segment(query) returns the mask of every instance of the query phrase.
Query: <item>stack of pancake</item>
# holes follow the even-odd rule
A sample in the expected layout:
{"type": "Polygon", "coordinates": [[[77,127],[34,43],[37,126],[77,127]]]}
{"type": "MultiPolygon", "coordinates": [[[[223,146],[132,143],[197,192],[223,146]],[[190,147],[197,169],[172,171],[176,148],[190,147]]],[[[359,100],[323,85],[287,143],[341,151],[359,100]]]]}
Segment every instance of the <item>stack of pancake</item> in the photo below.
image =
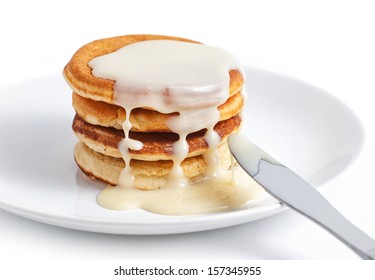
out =
{"type": "MultiPolygon", "coordinates": [[[[100,180],[111,185],[118,185],[121,173],[125,166],[125,162],[119,148],[119,144],[124,138],[123,124],[126,117],[125,109],[116,103],[114,89],[115,81],[96,77],[92,73],[89,63],[92,59],[115,51],[130,44],[146,40],[173,40],[191,42],[190,40],[174,37],[154,35],[129,35],[99,40],[89,43],[78,50],[64,69],[64,76],[73,91],[73,106],[76,112],[72,128],[79,140],[75,147],[74,156],[78,166],[89,177],[100,180]]],[[[128,137],[144,143],[141,149],[128,151],[131,158],[130,164],[134,185],[137,189],[157,189],[165,186],[173,166],[174,143],[179,140],[179,135],[169,128],[168,121],[180,113],[177,112],[166,114],[149,107],[134,108],[130,113],[131,130],[128,137]]],[[[239,129],[241,124],[240,113],[242,109],[244,99],[241,92],[244,78],[239,70],[228,70],[230,79],[228,99],[218,107],[220,114],[220,119],[214,127],[220,138],[220,142],[215,150],[220,159],[216,163],[224,169],[230,168],[230,156],[226,141],[227,136],[239,129]]],[[[205,137],[207,129],[192,131],[186,138],[189,150],[185,158],[181,163],[182,174],[191,182],[196,182],[207,178],[208,163],[205,157],[209,147],[205,137]]]]}

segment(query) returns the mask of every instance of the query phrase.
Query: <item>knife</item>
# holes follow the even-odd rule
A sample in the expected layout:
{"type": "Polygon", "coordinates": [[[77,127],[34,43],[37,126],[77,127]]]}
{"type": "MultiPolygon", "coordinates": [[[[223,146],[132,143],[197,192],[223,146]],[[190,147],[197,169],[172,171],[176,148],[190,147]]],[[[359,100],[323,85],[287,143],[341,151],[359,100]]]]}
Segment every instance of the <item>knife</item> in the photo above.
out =
{"type": "Polygon", "coordinates": [[[333,207],[320,193],[301,177],[285,166],[261,149],[255,145],[247,138],[240,134],[233,134],[228,139],[228,144],[232,154],[242,168],[272,196],[279,200],[298,212],[309,218],[324,228],[358,254],[361,258],[369,260],[375,259],[375,241],[365,233],[354,225],[333,207]]]}

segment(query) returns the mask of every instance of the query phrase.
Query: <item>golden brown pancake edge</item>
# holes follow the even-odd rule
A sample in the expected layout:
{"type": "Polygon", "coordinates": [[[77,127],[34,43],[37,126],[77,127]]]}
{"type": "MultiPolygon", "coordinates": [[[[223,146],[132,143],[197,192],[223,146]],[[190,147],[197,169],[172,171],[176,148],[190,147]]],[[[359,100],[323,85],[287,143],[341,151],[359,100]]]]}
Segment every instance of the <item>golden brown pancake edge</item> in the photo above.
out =
{"type": "MultiPolygon", "coordinates": [[[[95,77],[92,74],[92,70],[88,64],[93,58],[114,52],[120,48],[133,43],[148,40],[173,40],[196,43],[198,42],[179,37],[159,35],[143,34],[137,34],[133,35],[127,35],[108,38],[93,41],[81,47],[72,57],[68,64],[64,67],[63,74],[66,81],[73,90],[75,92],[83,97],[98,101],[102,101],[110,104],[114,104],[114,81],[112,80],[95,77]]],[[[230,82],[230,87],[229,91],[231,96],[241,89],[244,81],[244,78],[239,70],[229,70],[230,82]]]]}
{"type": "MultiPolygon", "coordinates": [[[[76,115],[73,121],[72,128],[78,139],[94,150],[109,156],[120,158],[122,157],[118,149],[119,142],[124,138],[124,134],[122,130],[118,130],[114,128],[103,127],[89,124],[77,115],[76,115]]],[[[179,138],[177,134],[173,133],[154,133],[130,132],[130,138],[143,142],[143,148],[140,150],[129,150],[133,158],[149,161],[171,159],[173,154],[173,145],[179,138]]],[[[189,152],[187,157],[190,157],[202,154],[207,150],[208,145],[205,139],[205,129],[197,132],[192,133],[187,136],[187,142],[189,146],[189,152]]],[[[241,117],[238,115],[226,120],[222,121],[216,124],[214,129],[220,137],[223,143],[230,134],[239,130],[241,126],[241,117]]]]}
{"type": "MultiPolygon", "coordinates": [[[[90,178],[99,180],[113,186],[117,186],[121,172],[125,166],[124,160],[118,158],[110,157],[94,151],[88,147],[83,142],[79,142],[75,145],[74,154],[75,160],[80,169],[90,178]]],[[[131,160],[131,165],[135,180],[135,188],[146,190],[158,189],[164,187],[166,183],[166,179],[173,165],[172,160],[151,161],[131,160]]],[[[188,179],[192,183],[200,181],[204,179],[207,165],[202,154],[191,158],[186,158],[181,164],[182,169],[184,174],[188,179]]],[[[226,143],[219,145],[218,150],[220,157],[220,164],[222,168],[227,169],[230,165],[230,153],[226,143]]]]}

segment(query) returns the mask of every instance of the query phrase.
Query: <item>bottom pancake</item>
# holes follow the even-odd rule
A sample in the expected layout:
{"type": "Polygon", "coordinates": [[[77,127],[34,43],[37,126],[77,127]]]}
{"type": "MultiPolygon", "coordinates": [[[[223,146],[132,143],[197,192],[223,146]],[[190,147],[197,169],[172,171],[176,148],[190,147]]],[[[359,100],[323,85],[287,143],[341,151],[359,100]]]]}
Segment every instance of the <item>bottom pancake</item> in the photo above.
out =
{"type": "MultiPolygon", "coordinates": [[[[118,184],[119,179],[121,172],[126,165],[122,159],[104,155],[91,149],[82,142],[78,142],[75,147],[74,152],[75,161],[79,167],[87,176],[104,182],[114,186],[118,184]]],[[[173,166],[173,162],[170,160],[146,161],[132,159],[130,164],[134,177],[134,186],[139,189],[148,190],[163,188],[166,184],[168,176],[173,166]]],[[[181,164],[182,169],[185,177],[192,183],[203,180],[207,171],[207,165],[203,154],[185,159],[181,164]]],[[[219,157],[219,163],[222,169],[228,169],[230,165],[230,153],[227,144],[223,142],[217,149],[219,157]]]]}

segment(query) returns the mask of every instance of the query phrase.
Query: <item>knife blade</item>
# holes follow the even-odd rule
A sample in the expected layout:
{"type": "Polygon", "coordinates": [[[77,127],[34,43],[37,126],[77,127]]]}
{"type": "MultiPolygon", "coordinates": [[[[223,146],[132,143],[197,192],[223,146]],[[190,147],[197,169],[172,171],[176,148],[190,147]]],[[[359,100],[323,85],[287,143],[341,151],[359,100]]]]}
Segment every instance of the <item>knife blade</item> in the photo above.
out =
{"type": "Polygon", "coordinates": [[[233,134],[228,139],[228,144],[232,154],[242,168],[272,196],[279,200],[298,212],[309,218],[324,228],[345,244],[364,259],[375,259],[375,241],[369,236],[353,224],[347,219],[326,200],[320,193],[301,177],[278,161],[254,144],[247,138],[240,134],[233,134]]]}

